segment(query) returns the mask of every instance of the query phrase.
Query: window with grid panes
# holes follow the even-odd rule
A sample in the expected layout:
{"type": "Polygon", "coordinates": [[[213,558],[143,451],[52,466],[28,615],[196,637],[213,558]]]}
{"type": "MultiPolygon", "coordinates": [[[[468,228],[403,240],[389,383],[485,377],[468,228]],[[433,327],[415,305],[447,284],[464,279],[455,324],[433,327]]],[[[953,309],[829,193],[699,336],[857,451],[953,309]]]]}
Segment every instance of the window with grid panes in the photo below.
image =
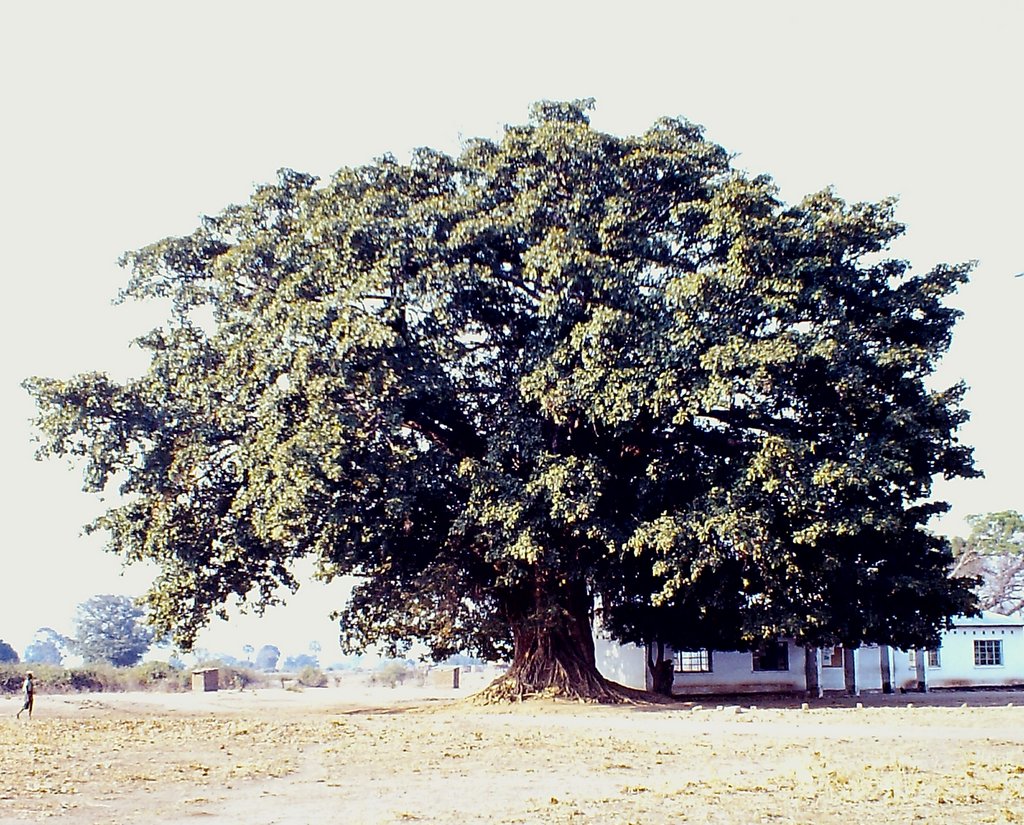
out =
{"type": "Polygon", "coordinates": [[[706,649],[675,652],[675,668],[676,672],[712,672],[712,660],[711,651],[706,649]]]}
{"type": "Polygon", "coordinates": [[[974,660],[976,666],[1003,665],[1002,648],[1002,640],[994,639],[979,639],[973,641],[974,649],[974,660]]]}

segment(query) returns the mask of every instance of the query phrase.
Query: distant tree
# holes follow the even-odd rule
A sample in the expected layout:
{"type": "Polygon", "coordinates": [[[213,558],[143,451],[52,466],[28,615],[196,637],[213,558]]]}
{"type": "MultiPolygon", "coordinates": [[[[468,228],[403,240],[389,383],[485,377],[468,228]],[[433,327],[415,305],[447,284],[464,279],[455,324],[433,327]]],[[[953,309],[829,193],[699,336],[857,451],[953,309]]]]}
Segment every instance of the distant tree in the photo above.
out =
{"type": "Polygon", "coordinates": [[[138,663],[151,646],[154,634],[143,622],[144,612],[131,598],[110,594],[93,596],[78,606],[74,621],[76,630],[74,648],[87,661],[105,661],[117,666],[131,666],[138,663]]]}
{"type": "Polygon", "coordinates": [[[273,645],[266,644],[261,647],[256,655],[255,665],[259,670],[272,671],[276,669],[281,654],[279,648],[273,645]]]}
{"type": "Polygon", "coordinates": [[[253,645],[249,644],[245,644],[242,649],[244,654],[246,658],[247,663],[252,663],[252,658],[254,651],[253,645]]]}
{"type": "Polygon", "coordinates": [[[297,671],[306,668],[316,668],[320,666],[317,658],[308,654],[299,654],[297,655],[288,657],[284,660],[283,669],[289,671],[297,671]]]}
{"type": "Polygon", "coordinates": [[[1024,609],[1024,517],[1018,511],[1003,511],[991,513],[970,515],[967,520],[973,529],[966,539],[957,537],[952,540],[955,563],[952,575],[963,577],[975,576],[980,579],[977,589],[979,608],[1003,614],[1010,614],[1024,609]]]}
{"type": "Polygon", "coordinates": [[[71,640],[49,627],[38,628],[31,643],[24,650],[24,662],[29,663],[61,665],[63,658],[63,651],[71,644],[71,640]]]}
{"type": "Polygon", "coordinates": [[[63,657],[60,650],[53,642],[46,640],[34,640],[25,648],[24,655],[24,663],[60,665],[62,661],[63,657]]]}
{"type": "Polygon", "coordinates": [[[0,663],[4,663],[15,664],[19,663],[19,656],[13,647],[9,644],[1,639],[0,640],[0,663]]]}

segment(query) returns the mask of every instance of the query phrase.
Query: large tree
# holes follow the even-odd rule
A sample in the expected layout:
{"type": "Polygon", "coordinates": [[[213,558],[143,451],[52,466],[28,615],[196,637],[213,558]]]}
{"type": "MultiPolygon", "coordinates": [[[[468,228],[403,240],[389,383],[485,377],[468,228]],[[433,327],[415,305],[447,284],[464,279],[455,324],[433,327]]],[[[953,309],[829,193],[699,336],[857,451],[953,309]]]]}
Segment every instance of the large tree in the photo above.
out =
{"type": "Polygon", "coordinates": [[[941,265],[922,275],[883,252],[902,231],[890,202],[848,204],[828,190],[787,207],[769,178],[733,170],[728,153],[686,120],[664,119],[640,136],[620,138],[591,128],[587,102],[536,104],[528,124],[507,127],[499,141],[471,140],[455,158],[428,149],[340,171],[324,183],[289,170],[184,237],[168,238],[127,256],[129,297],[170,299],[169,323],[139,340],[153,357],[146,375],[121,385],[100,374],[27,382],[40,407],[41,456],[80,455],[90,491],[118,482],[124,499],[94,523],[127,560],[154,560],[162,570],[147,599],[151,619],[187,648],[208,616],[234,598],[269,604],[281,584],[294,587],[292,561],[313,555],[325,577],[354,573],[361,581],[341,616],[343,644],[351,648],[425,641],[438,658],[462,650],[513,659],[494,695],[517,696],[545,690],[600,699],[617,695],[595,670],[591,611],[599,598],[604,624],[625,639],[745,645],[786,633],[805,641],[930,643],[949,615],[972,608],[968,585],[947,577],[949,546],[927,533],[932,477],[973,475],[970,451],[957,442],[963,387],[931,392],[924,383],[949,341],[957,312],[943,304],[970,267],[941,265]]]}
{"type": "Polygon", "coordinates": [[[132,666],[138,663],[151,646],[153,639],[153,631],[144,623],[145,611],[127,596],[105,594],[91,597],[77,607],[74,621],[76,636],[73,642],[74,649],[88,662],[107,662],[116,666],[132,666]]]}

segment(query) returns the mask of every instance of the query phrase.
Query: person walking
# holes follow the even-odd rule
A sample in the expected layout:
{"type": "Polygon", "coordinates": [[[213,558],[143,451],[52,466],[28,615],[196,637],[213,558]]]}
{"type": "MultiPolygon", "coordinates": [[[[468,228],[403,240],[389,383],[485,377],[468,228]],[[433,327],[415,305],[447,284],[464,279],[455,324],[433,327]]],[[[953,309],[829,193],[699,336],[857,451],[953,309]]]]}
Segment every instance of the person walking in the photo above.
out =
{"type": "Polygon", "coordinates": [[[34,695],[35,689],[33,672],[28,671],[23,686],[25,696],[22,708],[17,712],[16,717],[20,719],[20,714],[26,710],[31,721],[34,702],[34,695]]]}

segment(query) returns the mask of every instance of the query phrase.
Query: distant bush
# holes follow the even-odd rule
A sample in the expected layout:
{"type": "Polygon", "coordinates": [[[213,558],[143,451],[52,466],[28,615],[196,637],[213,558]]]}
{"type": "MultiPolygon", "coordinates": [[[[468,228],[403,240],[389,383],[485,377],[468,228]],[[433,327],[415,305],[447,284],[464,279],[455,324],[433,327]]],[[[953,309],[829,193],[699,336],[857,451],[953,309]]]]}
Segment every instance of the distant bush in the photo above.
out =
{"type": "MultiPolygon", "coordinates": [[[[166,662],[149,662],[131,667],[120,668],[102,664],[92,664],[77,668],[67,668],[43,664],[27,666],[23,665],[0,664],[0,693],[17,693],[21,691],[26,671],[32,670],[37,688],[42,693],[157,691],[176,692],[189,690],[191,686],[191,671],[176,668],[166,662]]],[[[265,685],[265,677],[254,670],[213,664],[204,665],[220,667],[220,688],[260,686],[265,685]]]]}
{"type": "Polygon", "coordinates": [[[301,669],[298,674],[298,679],[299,683],[307,687],[325,687],[328,683],[328,677],[317,667],[308,666],[301,669]]]}
{"type": "Polygon", "coordinates": [[[392,661],[385,664],[380,668],[372,673],[369,681],[370,685],[383,685],[387,687],[394,688],[400,684],[404,684],[407,679],[415,675],[415,670],[409,667],[407,663],[399,661],[392,661]]]}
{"type": "Polygon", "coordinates": [[[265,674],[251,668],[236,666],[226,666],[221,668],[220,676],[221,682],[221,687],[242,689],[244,688],[265,686],[267,682],[265,674]]]}
{"type": "Polygon", "coordinates": [[[33,664],[32,665],[4,666],[0,667],[0,687],[4,692],[11,693],[20,691],[27,671],[32,671],[37,690],[44,692],[58,693],[115,690],[124,689],[116,686],[117,680],[112,667],[96,666],[68,669],[53,665],[33,664]]]}
{"type": "Polygon", "coordinates": [[[24,669],[18,667],[12,664],[4,663],[0,665],[0,692],[7,693],[12,693],[20,691],[24,678],[24,669]]]}
{"type": "Polygon", "coordinates": [[[125,677],[133,682],[130,689],[146,690],[181,691],[190,689],[190,672],[173,667],[169,662],[154,661],[141,664],[131,668],[125,669],[125,677]]]}

